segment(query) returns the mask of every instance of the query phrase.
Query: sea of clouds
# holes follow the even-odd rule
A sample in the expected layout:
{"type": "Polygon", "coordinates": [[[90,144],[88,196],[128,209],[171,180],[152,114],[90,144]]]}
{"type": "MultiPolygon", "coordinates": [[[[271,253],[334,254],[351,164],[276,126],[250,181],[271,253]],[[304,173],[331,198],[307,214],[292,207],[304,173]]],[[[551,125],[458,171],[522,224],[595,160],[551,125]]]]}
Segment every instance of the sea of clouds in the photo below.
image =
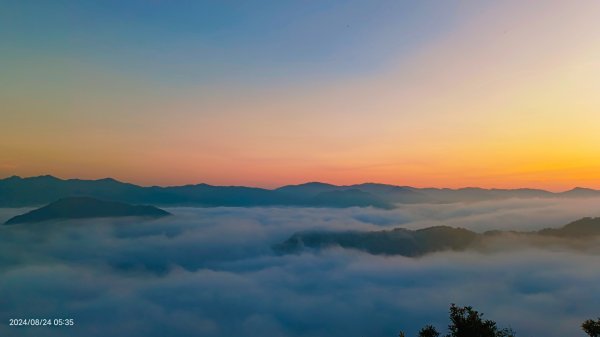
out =
{"type": "MultiPolygon", "coordinates": [[[[155,220],[109,219],[0,226],[0,336],[221,336],[394,337],[403,329],[411,337],[425,324],[430,323],[445,331],[450,303],[473,306],[502,327],[513,327],[518,336],[545,337],[584,336],[579,327],[583,320],[600,316],[600,260],[596,250],[552,249],[517,245],[491,251],[444,252],[417,258],[375,256],[356,251],[339,249],[280,256],[273,254],[271,246],[284,240],[296,231],[317,229],[336,230],[377,230],[396,227],[419,228],[442,224],[482,231],[493,229],[534,230],[546,227],[558,227],[584,216],[600,216],[600,199],[511,199],[499,201],[437,205],[405,205],[393,210],[365,208],[334,209],[318,208],[169,208],[174,216],[155,220]],[[75,318],[75,327],[8,327],[9,318],[75,318]]],[[[28,209],[0,209],[1,222],[28,209]]]]}

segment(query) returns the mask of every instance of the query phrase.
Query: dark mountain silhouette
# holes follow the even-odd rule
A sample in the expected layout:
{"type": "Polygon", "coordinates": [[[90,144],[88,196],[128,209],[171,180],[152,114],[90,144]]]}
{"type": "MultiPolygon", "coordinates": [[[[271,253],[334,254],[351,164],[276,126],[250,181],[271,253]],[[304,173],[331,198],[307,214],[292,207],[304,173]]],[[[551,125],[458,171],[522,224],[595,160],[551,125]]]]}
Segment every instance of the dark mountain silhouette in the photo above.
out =
{"type": "Polygon", "coordinates": [[[461,228],[456,228],[445,226],[439,226],[416,230],[400,228],[378,231],[341,231],[337,232],[325,231],[313,231],[296,233],[282,243],[273,246],[274,251],[281,254],[297,253],[307,249],[323,249],[333,247],[339,247],[347,249],[355,249],[378,255],[399,255],[411,257],[419,256],[438,251],[455,250],[463,250],[489,239],[503,234],[520,235],[527,238],[536,237],[555,237],[561,239],[577,239],[594,238],[600,236],[600,218],[584,218],[556,229],[545,229],[534,232],[516,232],[490,231],[480,234],[461,228]]]}
{"type": "Polygon", "coordinates": [[[69,179],[65,180],[50,176],[23,178],[14,176],[0,180],[0,207],[15,207],[44,205],[61,198],[85,196],[128,203],[173,206],[199,206],[203,207],[226,206],[248,207],[255,206],[349,207],[370,207],[388,208],[396,204],[470,202],[508,198],[567,198],[600,196],[600,191],[580,188],[565,192],[557,193],[533,189],[497,189],[465,188],[459,189],[417,188],[371,183],[343,186],[314,182],[298,185],[291,185],[271,190],[260,188],[237,186],[215,186],[203,184],[168,187],[144,187],[119,181],[109,178],[93,180],[69,179]]]}
{"type": "Polygon", "coordinates": [[[339,186],[317,182],[304,183],[306,184],[284,186],[276,189],[274,191],[288,197],[299,198],[313,198],[312,203],[318,205],[320,203],[319,199],[329,196],[336,196],[345,197],[352,201],[355,197],[360,199],[357,191],[369,193],[371,196],[363,195],[363,198],[368,198],[373,200],[370,202],[361,202],[355,205],[361,207],[360,203],[365,205],[379,207],[374,204],[381,204],[383,208],[387,208],[394,203],[408,203],[427,202],[431,199],[426,195],[420,193],[414,188],[372,183],[368,183],[344,186],[339,186]],[[335,193],[337,192],[349,192],[347,193],[335,193]]]}
{"type": "Polygon", "coordinates": [[[415,203],[430,202],[434,201],[430,196],[412,187],[398,186],[374,183],[366,183],[362,184],[354,185],[350,187],[370,193],[393,203],[415,203]]]}
{"type": "Polygon", "coordinates": [[[600,191],[592,189],[579,187],[576,187],[576,188],[560,193],[562,197],[592,197],[600,195],[600,191]]]}
{"type": "Polygon", "coordinates": [[[307,190],[290,187],[290,189],[276,190],[238,186],[215,186],[204,184],[169,187],[143,187],[114,180],[109,178],[97,180],[84,180],[74,179],[64,180],[49,176],[42,176],[30,178],[11,177],[0,181],[0,206],[11,207],[38,205],[45,204],[61,198],[80,196],[86,196],[129,203],[140,203],[160,205],[183,205],[208,207],[223,206],[243,207],[256,206],[292,206],[315,207],[368,207],[366,206],[389,208],[391,204],[375,196],[363,191],[342,189],[337,186],[317,183],[307,185],[307,190]],[[320,185],[332,187],[321,189],[320,185]],[[328,194],[329,191],[337,193],[328,194]]]}
{"type": "Polygon", "coordinates": [[[43,176],[27,178],[22,178],[14,176],[0,181],[0,205],[5,207],[24,206],[34,206],[47,204],[62,198],[77,196],[89,196],[102,199],[115,200],[126,202],[139,201],[136,199],[143,199],[144,194],[144,188],[131,184],[123,183],[109,178],[97,180],[86,180],[74,179],[64,180],[50,176],[43,176]]]}
{"type": "Polygon", "coordinates": [[[310,198],[318,194],[326,192],[330,192],[342,189],[344,188],[339,186],[318,182],[311,182],[298,185],[289,185],[278,188],[273,191],[280,193],[279,194],[291,197],[310,198]]]}
{"type": "Polygon", "coordinates": [[[279,253],[292,253],[299,252],[306,248],[320,249],[335,246],[343,248],[355,249],[378,255],[392,255],[417,256],[436,251],[451,250],[460,250],[465,248],[477,238],[477,234],[465,229],[440,226],[415,231],[399,228],[391,230],[366,232],[355,231],[333,232],[308,232],[296,233],[282,243],[274,246],[274,250],[279,253]]]}
{"type": "Polygon", "coordinates": [[[336,190],[328,192],[321,192],[308,200],[308,205],[316,207],[350,207],[354,206],[361,207],[366,207],[370,206],[380,208],[386,208],[390,209],[394,207],[392,204],[370,193],[355,189],[349,189],[347,190],[336,190]]]}
{"type": "Polygon", "coordinates": [[[538,189],[487,189],[472,187],[467,188],[454,189],[442,188],[427,188],[419,190],[423,194],[427,195],[432,202],[444,203],[459,202],[471,202],[487,200],[494,200],[512,198],[540,198],[557,197],[561,195],[538,189]]]}
{"type": "Polygon", "coordinates": [[[6,225],[47,221],[51,220],[70,219],[100,218],[107,217],[126,217],[130,216],[145,217],[163,217],[171,214],[153,206],[145,206],[131,205],[119,202],[105,201],[87,197],[72,197],[59,200],[50,204],[21,215],[12,218],[5,222],[6,225]]]}
{"type": "Polygon", "coordinates": [[[568,224],[560,228],[556,229],[547,228],[539,231],[538,234],[548,236],[560,237],[565,238],[582,238],[591,237],[595,236],[600,235],[600,218],[594,218],[586,217],[568,224]]]}

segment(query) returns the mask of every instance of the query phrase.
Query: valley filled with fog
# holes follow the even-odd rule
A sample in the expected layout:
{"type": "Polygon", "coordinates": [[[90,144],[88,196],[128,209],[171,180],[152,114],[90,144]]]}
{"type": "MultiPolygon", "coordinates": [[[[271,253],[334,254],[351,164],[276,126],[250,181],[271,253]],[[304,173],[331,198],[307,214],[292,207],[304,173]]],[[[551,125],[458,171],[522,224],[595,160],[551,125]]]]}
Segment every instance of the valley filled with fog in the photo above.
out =
{"type": "MultiPolygon", "coordinates": [[[[280,256],[271,248],[297,232],[313,230],[342,231],[350,230],[375,231],[400,227],[414,229],[443,225],[466,228],[479,233],[490,230],[512,230],[527,231],[559,227],[583,217],[600,216],[600,198],[556,199],[531,198],[462,203],[400,205],[395,209],[347,208],[263,207],[166,208],[173,216],[150,220],[131,218],[60,221],[0,226],[0,320],[5,323],[10,318],[75,318],[75,327],[18,327],[19,336],[54,336],[75,335],[98,336],[308,336],[312,337],[397,336],[400,329],[412,337],[424,324],[431,323],[444,331],[447,324],[447,311],[450,304],[471,305],[502,326],[514,328],[518,336],[584,336],[579,327],[583,320],[600,316],[600,240],[589,239],[584,250],[576,245],[542,247],[505,239],[491,249],[438,252],[415,258],[372,254],[337,247],[280,256]]],[[[1,223],[30,209],[2,208],[0,212],[1,223]]],[[[0,325],[0,335],[12,334],[17,328],[0,325]]]]}

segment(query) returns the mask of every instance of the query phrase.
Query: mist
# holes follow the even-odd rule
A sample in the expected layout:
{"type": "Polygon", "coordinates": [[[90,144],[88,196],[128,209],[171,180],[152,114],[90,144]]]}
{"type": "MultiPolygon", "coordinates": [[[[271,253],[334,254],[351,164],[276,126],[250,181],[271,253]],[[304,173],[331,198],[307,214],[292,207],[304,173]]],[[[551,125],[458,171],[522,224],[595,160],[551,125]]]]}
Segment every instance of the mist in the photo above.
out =
{"type": "MultiPolygon", "coordinates": [[[[431,323],[445,331],[449,303],[473,306],[502,327],[512,327],[519,336],[584,336],[579,327],[582,321],[600,316],[600,263],[597,250],[550,249],[534,245],[502,243],[497,249],[437,253],[418,258],[376,256],[361,252],[336,248],[278,257],[270,247],[301,230],[378,230],[397,227],[416,229],[442,224],[479,231],[494,229],[529,230],[560,226],[582,217],[600,215],[600,199],[560,200],[512,199],[499,201],[437,205],[405,205],[393,210],[365,208],[334,209],[318,208],[168,208],[175,216],[146,221],[133,218],[89,220],[0,226],[0,335],[37,336],[262,336],[397,336],[402,329],[411,337],[425,324],[431,323]],[[75,318],[75,327],[11,327],[6,324],[10,318],[75,318]]],[[[0,209],[0,222],[21,213],[26,209],[0,209]]]]}

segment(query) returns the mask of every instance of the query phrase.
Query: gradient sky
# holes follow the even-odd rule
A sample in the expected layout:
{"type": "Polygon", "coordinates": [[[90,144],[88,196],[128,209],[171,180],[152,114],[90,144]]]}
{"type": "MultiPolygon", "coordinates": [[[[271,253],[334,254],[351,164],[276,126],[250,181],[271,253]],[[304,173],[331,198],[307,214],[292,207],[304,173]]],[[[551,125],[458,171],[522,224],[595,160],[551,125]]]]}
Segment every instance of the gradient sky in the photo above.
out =
{"type": "Polygon", "coordinates": [[[167,185],[203,182],[222,185],[238,184],[269,187],[316,180],[344,184],[369,181],[418,186],[536,187],[557,190],[580,186],[600,188],[600,1],[382,1],[372,0],[264,1],[0,1],[0,176],[53,174],[60,177],[99,178],[108,176],[144,185],[167,185]]]}

